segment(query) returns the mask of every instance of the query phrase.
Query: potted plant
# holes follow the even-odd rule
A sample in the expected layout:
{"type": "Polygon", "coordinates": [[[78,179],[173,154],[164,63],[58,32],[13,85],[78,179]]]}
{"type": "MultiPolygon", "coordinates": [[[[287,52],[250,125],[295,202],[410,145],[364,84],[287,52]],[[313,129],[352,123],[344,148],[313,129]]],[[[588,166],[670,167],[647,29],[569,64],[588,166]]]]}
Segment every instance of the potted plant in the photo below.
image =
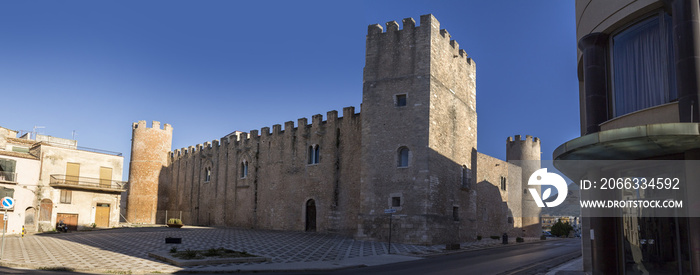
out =
{"type": "Polygon", "coordinates": [[[168,220],[167,225],[168,227],[172,227],[181,228],[183,225],[181,220],[180,219],[172,218],[168,220]]]}

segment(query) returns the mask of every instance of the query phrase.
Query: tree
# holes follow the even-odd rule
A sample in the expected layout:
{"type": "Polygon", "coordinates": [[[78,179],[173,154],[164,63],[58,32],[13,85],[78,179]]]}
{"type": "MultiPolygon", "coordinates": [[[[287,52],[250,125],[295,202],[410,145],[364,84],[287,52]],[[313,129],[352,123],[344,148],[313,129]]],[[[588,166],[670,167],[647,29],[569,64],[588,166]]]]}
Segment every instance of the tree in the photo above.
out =
{"type": "Polygon", "coordinates": [[[554,235],[558,237],[563,236],[568,236],[569,232],[573,230],[573,228],[568,222],[564,223],[562,223],[560,219],[559,219],[557,223],[554,224],[551,228],[551,233],[554,235]]]}

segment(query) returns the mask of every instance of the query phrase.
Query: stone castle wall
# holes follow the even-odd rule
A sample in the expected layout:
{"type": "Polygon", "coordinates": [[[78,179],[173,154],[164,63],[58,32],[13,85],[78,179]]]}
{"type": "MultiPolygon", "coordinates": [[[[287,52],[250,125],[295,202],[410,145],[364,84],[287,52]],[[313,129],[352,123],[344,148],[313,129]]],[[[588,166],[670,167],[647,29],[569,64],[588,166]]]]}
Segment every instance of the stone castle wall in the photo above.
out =
{"type": "Polygon", "coordinates": [[[355,113],[353,106],[343,109],[343,117],[339,117],[336,111],[327,112],[327,118],[324,122],[321,115],[314,115],[309,125],[306,118],[299,119],[297,128],[292,121],[287,122],[284,129],[279,125],[274,125],[271,130],[267,127],[240,136],[173,151],[169,167],[163,170],[159,208],[162,216],[167,209],[170,217],[176,217],[183,210],[183,223],[190,224],[235,226],[285,230],[305,230],[306,202],[314,200],[317,215],[316,230],[349,234],[355,228],[359,200],[359,150],[361,143],[360,130],[361,124],[360,115],[355,113]],[[308,147],[319,146],[320,158],[317,164],[308,164],[308,147]],[[207,169],[211,169],[210,180],[206,180],[207,169]],[[243,175],[245,162],[248,166],[247,175],[243,175]]]}

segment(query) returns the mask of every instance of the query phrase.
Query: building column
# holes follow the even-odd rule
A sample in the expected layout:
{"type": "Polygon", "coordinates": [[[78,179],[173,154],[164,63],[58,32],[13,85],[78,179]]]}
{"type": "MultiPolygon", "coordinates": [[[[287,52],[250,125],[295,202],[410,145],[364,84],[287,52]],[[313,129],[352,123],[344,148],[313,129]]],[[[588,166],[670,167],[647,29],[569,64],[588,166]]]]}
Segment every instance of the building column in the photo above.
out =
{"type": "Polygon", "coordinates": [[[595,133],[600,131],[600,124],[608,120],[608,96],[606,51],[608,42],[608,35],[603,33],[592,33],[585,36],[579,40],[578,46],[582,53],[584,90],[585,122],[585,134],[595,133]]]}
{"type": "Polygon", "coordinates": [[[699,21],[700,5],[699,1],[675,0],[671,3],[672,12],[673,37],[677,84],[679,113],[680,122],[696,122],[700,121],[700,114],[698,101],[700,90],[700,48],[700,25],[699,21]]]}

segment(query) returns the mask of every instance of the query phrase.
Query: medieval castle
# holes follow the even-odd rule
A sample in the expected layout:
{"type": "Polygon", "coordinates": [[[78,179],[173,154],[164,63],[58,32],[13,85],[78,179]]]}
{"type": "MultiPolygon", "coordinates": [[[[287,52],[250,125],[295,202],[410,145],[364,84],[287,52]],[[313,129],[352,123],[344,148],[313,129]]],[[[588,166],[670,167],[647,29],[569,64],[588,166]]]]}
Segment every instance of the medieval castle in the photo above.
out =
{"type": "Polygon", "coordinates": [[[394,21],[386,23],[386,31],[378,24],[368,26],[361,114],[352,107],[343,108],[342,117],[335,111],[312,116],[311,123],[305,118],[276,125],[245,133],[235,132],[215,141],[171,151],[172,126],[156,122],[149,128],[144,120],[134,124],[129,177],[127,220],[133,223],[162,223],[166,218],[181,217],[184,224],[246,227],[263,229],[335,232],[363,239],[385,240],[389,233],[389,212],[393,212],[393,239],[401,242],[422,244],[449,243],[506,233],[512,236],[540,236],[539,209],[524,190],[529,175],[539,168],[540,142],[538,138],[516,136],[506,140],[507,161],[497,159],[477,152],[477,127],[475,75],[476,65],[432,15],[422,15],[418,27],[412,18],[403,19],[403,29],[394,21]],[[517,165],[507,162],[513,160],[535,160],[537,165],[517,165]]]}

